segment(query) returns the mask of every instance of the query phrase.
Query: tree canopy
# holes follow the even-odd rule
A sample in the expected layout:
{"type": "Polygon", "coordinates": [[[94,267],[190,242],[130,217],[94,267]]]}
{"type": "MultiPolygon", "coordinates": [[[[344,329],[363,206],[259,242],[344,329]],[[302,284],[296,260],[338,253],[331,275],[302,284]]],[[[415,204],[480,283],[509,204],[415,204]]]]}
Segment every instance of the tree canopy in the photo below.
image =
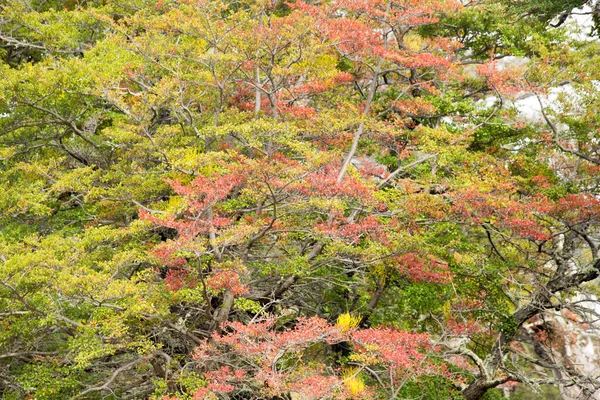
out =
{"type": "Polygon", "coordinates": [[[0,0],[0,396],[4,399],[461,399],[494,399],[511,390],[515,396],[594,395],[600,388],[600,380],[569,362],[563,348],[583,330],[593,336],[598,316],[594,311],[600,271],[600,91],[600,44],[589,30],[574,36],[570,16],[582,7],[596,19],[598,10],[590,1],[418,0],[80,0],[76,1],[0,0]],[[518,99],[529,96],[539,113],[537,120],[522,118],[518,99]]]}

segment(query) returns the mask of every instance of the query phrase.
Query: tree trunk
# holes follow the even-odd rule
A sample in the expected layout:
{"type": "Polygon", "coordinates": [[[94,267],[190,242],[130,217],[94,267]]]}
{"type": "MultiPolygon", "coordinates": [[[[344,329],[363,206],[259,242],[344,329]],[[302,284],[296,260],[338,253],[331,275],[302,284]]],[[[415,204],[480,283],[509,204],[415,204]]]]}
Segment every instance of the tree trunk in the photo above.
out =
{"type": "Polygon", "coordinates": [[[465,399],[470,400],[478,400],[482,398],[490,387],[488,382],[484,379],[478,378],[469,385],[462,393],[465,399]]]}

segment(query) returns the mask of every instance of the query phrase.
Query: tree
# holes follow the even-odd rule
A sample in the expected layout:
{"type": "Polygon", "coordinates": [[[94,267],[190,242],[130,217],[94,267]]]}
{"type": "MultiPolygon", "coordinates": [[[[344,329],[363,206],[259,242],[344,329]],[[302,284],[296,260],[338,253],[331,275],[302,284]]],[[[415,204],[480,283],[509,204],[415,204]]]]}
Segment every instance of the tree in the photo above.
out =
{"type": "Polygon", "coordinates": [[[14,2],[3,3],[0,27],[0,126],[1,160],[0,313],[4,329],[0,335],[0,392],[4,398],[284,398],[484,398],[506,384],[543,391],[554,382],[564,394],[574,386],[592,395],[599,383],[556,354],[569,336],[560,321],[592,331],[594,314],[584,303],[600,270],[597,235],[599,221],[597,123],[595,115],[596,43],[569,40],[562,25],[546,32],[548,20],[581,4],[538,3],[546,11],[533,14],[530,3],[478,2],[464,6],[449,0],[384,0],[321,2],[222,1],[14,2]],[[536,123],[522,123],[509,103],[524,90],[538,96],[544,117],[536,123]],[[544,98],[562,81],[569,81],[581,97],[560,99],[562,109],[549,106],[544,98]],[[527,54],[528,68],[498,68],[498,58],[527,54]],[[489,108],[481,107],[480,100],[493,94],[497,101],[489,108]]]}

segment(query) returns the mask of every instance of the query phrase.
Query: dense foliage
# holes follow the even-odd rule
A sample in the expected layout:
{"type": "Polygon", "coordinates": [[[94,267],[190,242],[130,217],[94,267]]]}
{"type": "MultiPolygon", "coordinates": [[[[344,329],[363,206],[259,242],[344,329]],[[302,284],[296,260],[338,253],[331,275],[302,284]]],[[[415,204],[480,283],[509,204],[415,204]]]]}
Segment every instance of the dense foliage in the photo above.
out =
{"type": "Polygon", "coordinates": [[[562,318],[591,332],[597,317],[587,303],[598,289],[592,282],[600,273],[600,190],[599,49],[593,30],[574,35],[567,18],[586,1],[337,0],[333,1],[209,0],[0,0],[0,394],[3,399],[306,399],[495,398],[517,386],[516,393],[550,396],[552,386],[589,395],[600,389],[600,382],[553,354],[574,337],[557,322],[562,318]],[[537,120],[522,120],[513,102],[525,93],[537,99],[542,112],[537,120]],[[526,57],[524,63],[501,63],[508,56],[526,57]],[[567,83],[572,90],[558,93],[556,88],[567,83]]]}

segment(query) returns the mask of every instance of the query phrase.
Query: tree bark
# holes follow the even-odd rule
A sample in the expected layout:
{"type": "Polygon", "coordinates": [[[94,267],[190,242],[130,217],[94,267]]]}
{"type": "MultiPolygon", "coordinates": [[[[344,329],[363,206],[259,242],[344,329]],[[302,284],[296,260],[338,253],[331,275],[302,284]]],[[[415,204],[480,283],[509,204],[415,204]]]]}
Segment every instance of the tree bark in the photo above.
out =
{"type": "Polygon", "coordinates": [[[478,400],[482,398],[485,394],[489,388],[488,383],[487,385],[486,379],[478,378],[469,385],[462,393],[465,399],[470,400],[478,400]]]}

